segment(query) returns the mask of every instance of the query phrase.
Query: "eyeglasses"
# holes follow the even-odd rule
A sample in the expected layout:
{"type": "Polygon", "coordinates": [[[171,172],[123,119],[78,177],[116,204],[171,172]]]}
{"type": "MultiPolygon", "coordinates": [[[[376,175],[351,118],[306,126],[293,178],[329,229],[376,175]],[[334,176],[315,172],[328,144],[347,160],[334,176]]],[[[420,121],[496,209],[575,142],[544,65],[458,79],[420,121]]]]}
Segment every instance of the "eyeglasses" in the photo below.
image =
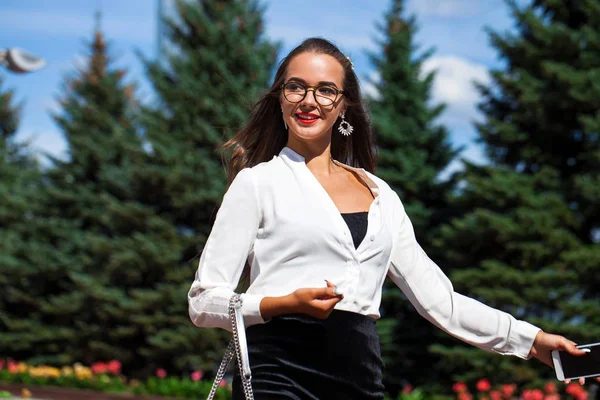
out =
{"type": "Polygon", "coordinates": [[[325,84],[316,86],[309,86],[296,82],[288,82],[281,85],[284,96],[290,103],[299,103],[305,98],[309,90],[313,90],[315,99],[318,104],[322,106],[329,106],[335,102],[340,94],[345,95],[344,91],[338,89],[334,86],[325,84]]]}

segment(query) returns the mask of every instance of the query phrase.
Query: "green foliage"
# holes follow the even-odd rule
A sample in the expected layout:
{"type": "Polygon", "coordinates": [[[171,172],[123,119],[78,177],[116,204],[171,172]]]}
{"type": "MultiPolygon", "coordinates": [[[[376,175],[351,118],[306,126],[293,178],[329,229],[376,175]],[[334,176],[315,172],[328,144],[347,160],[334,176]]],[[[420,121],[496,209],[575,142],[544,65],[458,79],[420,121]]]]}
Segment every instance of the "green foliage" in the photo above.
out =
{"type": "Polygon", "coordinates": [[[104,374],[84,379],[73,374],[56,376],[36,376],[26,372],[11,373],[7,370],[0,370],[0,382],[11,383],[16,383],[30,385],[50,386],[96,390],[107,392],[123,392],[128,390],[128,385],[126,385],[123,378],[111,376],[104,374]]]}
{"type": "MultiPolygon", "coordinates": [[[[162,378],[151,377],[145,381],[133,387],[132,393],[142,395],[153,395],[168,396],[191,399],[196,398],[206,398],[212,387],[212,382],[208,381],[192,381],[191,379],[174,377],[162,378]]],[[[216,391],[215,399],[220,400],[231,400],[231,390],[226,387],[221,387],[216,391]]]]}
{"type": "MultiPolygon", "coordinates": [[[[493,44],[505,61],[505,69],[492,71],[493,83],[479,88],[483,98],[480,107],[487,119],[476,126],[491,162],[489,166],[466,165],[462,194],[455,204],[465,214],[444,227],[438,245],[453,268],[451,278],[457,290],[535,324],[547,331],[563,334],[579,343],[598,340],[600,315],[596,306],[599,298],[598,230],[600,226],[597,184],[600,170],[600,146],[598,125],[600,58],[598,54],[600,9],[595,1],[535,1],[523,8],[510,1],[517,28],[517,33],[490,33],[493,44]]],[[[435,351],[444,356],[438,367],[456,380],[471,380],[485,374],[496,381],[526,382],[552,376],[552,371],[536,362],[527,363],[512,357],[502,357],[459,346],[438,346],[435,351]]]]}
{"type": "Polygon", "coordinates": [[[2,270],[0,278],[0,353],[20,360],[58,364],[118,359],[130,376],[149,376],[159,365],[171,371],[212,370],[223,354],[228,335],[221,331],[195,328],[187,316],[187,292],[194,275],[195,260],[210,230],[212,219],[225,190],[226,180],[216,148],[245,122],[249,105],[266,85],[275,62],[277,46],[263,40],[262,9],[253,1],[179,1],[176,21],[167,21],[167,46],[160,62],[145,61],[150,79],[156,90],[157,101],[152,107],[143,107],[134,100],[134,86],[123,82],[125,71],[113,68],[103,35],[97,31],[90,47],[88,67],[66,77],[60,99],[62,110],[53,116],[68,142],[68,158],[49,157],[52,163],[42,180],[35,163],[5,143],[15,129],[19,110],[10,103],[12,92],[0,93],[1,125],[0,160],[15,167],[0,169],[0,194],[11,194],[0,205],[0,228],[0,247],[2,270]],[[25,181],[26,165],[36,173],[25,181]]]}
{"type": "Polygon", "coordinates": [[[148,74],[158,96],[158,104],[144,109],[141,118],[148,142],[152,149],[152,165],[148,167],[146,180],[152,185],[147,188],[148,202],[155,205],[158,212],[168,215],[181,233],[181,239],[186,247],[181,259],[187,261],[198,254],[198,243],[203,244],[211,228],[211,222],[225,190],[226,180],[217,148],[246,122],[249,108],[258,95],[267,88],[269,77],[275,62],[277,47],[262,38],[263,34],[262,10],[255,1],[239,0],[226,2],[212,0],[178,2],[178,19],[166,22],[166,37],[169,43],[163,47],[168,64],[145,60],[148,74]]]}
{"type": "Polygon", "coordinates": [[[398,400],[424,400],[429,398],[423,391],[419,389],[415,389],[409,393],[404,393],[399,395],[397,399],[398,400]]]}
{"type": "Polygon", "coordinates": [[[4,82],[4,79],[0,76],[0,133],[4,141],[16,133],[20,117],[21,105],[14,105],[14,91],[1,89],[4,82]]]}
{"type": "MultiPolygon", "coordinates": [[[[0,205],[0,226],[2,234],[7,234],[3,229],[19,224],[30,206],[28,199],[32,196],[39,177],[39,171],[37,163],[31,153],[27,143],[23,144],[13,141],[17,130],[22,105],[14,105],[14,90],[4,90],[2,76],[0,76],[0,197],[2,201],[0,205]]],[[[4,252],[0,252],[0,257],[6,257],[1,264],[9,263],[10,259],[6,260],[8,254],[8,247],[4,252]]],[[[10,236],[4,240],[11,240],[10,236]]]]}
{"type": "MultiPolygon", "coordinates": [[[[136,395],[153,395],[186,399],[206,398],[212,387],[212,382],[207,380],[195,381],[188,378],[174,377],[161,378],[151,377],[142,381],[128,380],[122,376],[113,376],[106,374],[93,375],[84,378],[73,373],[56,376],[39,376],[26,372],[11,373],[5,369],[0,371],[0,382],[42,386],[52,386],[66,388],[92,390],[110,393],[130,393],[136,395]]],[[[215,396],[216,400],[231,400],[231,389],[225,386],[218,389],[215,396]]],[[[12,395],[8,397],[3,397],[0,391],[0,398],[13,398],[12,395]]]]}
{"type": "MultiPolygon", "coordinates": [[[[29,234],[26,248],[21,245],[19,257],[7,266],[11,272],[10,286],[3,295],[7,305],[0,316],[5,329],[0,339],[2,353],[20,359],[40,362],[65,363],[96,360],[120,359],[128,370],[141,370],[161,361],[148,357],[149,349],[155,348],[161,334],[157,327],[180,329],[188,321],[184,312],[180,316],[167,314],[174,298],[156,291],[176,274],[170,267],[177,263],[173,253],[178,250],[175,229],[156,214],[152,207],[142,203],[138,183],[138,176],[147,156],[131,117],[133,86],[122,83],[124,71],[111,68],[104,38],[99,31],[92,42],[88,67],[66,78],[60,102],[64,109],[54,116],[68,143],[69,157],[65,160],[53,158],[54,164],[46,173],[45,184],[38,192],[43,194],[33,222],[27,226],[29,234]]],[[[16,240],[10,245],[20,246],[16,240]]]]}
{"type": "Polygon", "coordinates": [[[155,300],[157,313],[152,323],[155,332],[151,349],[147,349],[147,357],[160,360],[162,365],[178,370],[185,368],[213,370],[223,354],[229,335],[217,329],[197,329],[187,318],[187,292],[192,281],[200,253],[212,226],[213,219],[225,191],[227,182],[217,148],[245,123],[250,106],[261,91],[265,90],[276,59],[277,46],[264,39],[262,12],[256,1],[239,0],[229,1],[177,1],[177,16],[172,20],[165,21],[165,43],[161,61],[145,61],[148,75],[157,95],[155,104],[143,108],[139,115],[150,156],[137,180],[144,202],[175,231],[175,237],[161,249],[163,259],[170,256],[170,262],[159,269],[167,278],[157,286],[155,291],[139,292],[140,297],[161,296],[155,300]]]}
{"type": "MultiPolygon", "coordinates": [[[[431,243],[440,224],[449,218],[448,199],[456,183],[453,177],[443,180],[439,178],[440,174],[457,155],[457,150],[452,148],[446,129],[436,124],[435,120],[444,109],[443,105],[431,105],[431,92],[434,73],[423,74],[422,67],[424,61],[431,55],[431,51],[420,52],[413,42],[416,29],[415,18],[404,16],[404,0],[393,0],[384,22],[379,27],[382,38],[379,42],[380,54],[372,53],[370,57],[380,77],[374,84],[378,95],[369,99],[378,154],[378,173],[400,196],[415,227],[417,237],[431,257],[435,259],[437,255],[431,243]]],[[[386,366],[385,384],[394,394],[405,384],[419,384],[436,379],[430,370],[435,358],[427,349],[437,338],[436,329],[419,315],[392,282],[386,282],[381,307],[382,318],[378,323],[383,355],[386,366]]]]}
{"type": "Polygon", "coordinates": [[[41,173],[37,161],[31,153],[28,144],[15,143],[14,138],[18,125],[20,107],[13,104],[14,92],[3,90],[0,78],[0,199],[0,290],[0,354],[12,350],[19,351],[19,337],[11,331],[14,324],[27,325],[21,305],[35,301],[33,298],[35,290],[27,291],[19,290],[25,286],[35,286],[36,282],[30,273],[32,268],[27,262],[33,250],[42,250],[31,246],[32,230],[38,223],[36,217],[39,213],[43,196],[40,191],[41,173]]]}

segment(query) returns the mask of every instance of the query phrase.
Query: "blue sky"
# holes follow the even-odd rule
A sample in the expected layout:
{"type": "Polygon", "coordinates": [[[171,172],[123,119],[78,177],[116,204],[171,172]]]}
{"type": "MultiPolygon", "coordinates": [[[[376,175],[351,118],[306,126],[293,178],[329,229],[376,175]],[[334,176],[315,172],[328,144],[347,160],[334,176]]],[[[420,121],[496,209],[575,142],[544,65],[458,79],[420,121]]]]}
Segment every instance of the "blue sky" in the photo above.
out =
{"type": "MultiPolygon", "coordinates": [[[[60,131],[49,114],[60,111],[57,100],[65,76],[84,66],[88,49],[86,45],[91,39],[95,24],[94,17],[96,10],[102,10],[102,29],[110,43],[115,65],[128,68],[127,80],[138,82],[138,94],[143,100],[151,98],[151,91],[135,52],[139,51],[147,57],[157,57],[157,22],[158,0],[3,0],[0,5],[0,47],[19,47],[45,59],[47,63],[45,68],[34,73],[17,75],[3,72],[6,87],[15,89],[18,99],[25,102],[17,140],[31,142],[35,149],[57,155],[65,154],[65,144],[60,131]]],[[[497,54],[490,46],[484,26],[501,32],[512,28],[508,7],[503,0],[407,0],[407,11],[416,15],[419,29],[415,39],[422,49],[435,48],[435,54],[425,63],[425,70],[438,70],[433,90],[433,101],[447,103],[447,109],[438,121],[449,129],[453,144],[467,146],[462,156],[476,162],[485,161],[480,148],[474,142],[476,135],[471,121],[481,118],[474,107],[479,98],[471,83],[473,79],[484,82],[489,80],[487,70],[501,65],[497,54]]],[[[263,0],[266,7],[265,26],[267,37],[283,42],[280,58],[304,38],[311,36],[322,36],[334,41],[351,58],[367,92],[372,90],[366,78],[376,78],[365,52],[378,50],[375,40],[379,35],[376,26],[391,3],[387,0],[263,0]]]]}

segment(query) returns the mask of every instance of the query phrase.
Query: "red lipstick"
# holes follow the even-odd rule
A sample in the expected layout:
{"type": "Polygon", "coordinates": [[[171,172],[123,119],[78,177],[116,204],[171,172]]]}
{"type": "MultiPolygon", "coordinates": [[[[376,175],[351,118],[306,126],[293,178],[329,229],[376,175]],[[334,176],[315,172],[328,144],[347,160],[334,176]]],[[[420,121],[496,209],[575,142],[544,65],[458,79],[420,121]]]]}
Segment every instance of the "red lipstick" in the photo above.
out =
{"type": "Polygon", "coordinates": [[[304,125],[310,125],[316,123],[320,118],[318,115],[310,113],[300,112],[302,113],[296,113],[295,116],[296,120],[300,123],[304,125]]]}

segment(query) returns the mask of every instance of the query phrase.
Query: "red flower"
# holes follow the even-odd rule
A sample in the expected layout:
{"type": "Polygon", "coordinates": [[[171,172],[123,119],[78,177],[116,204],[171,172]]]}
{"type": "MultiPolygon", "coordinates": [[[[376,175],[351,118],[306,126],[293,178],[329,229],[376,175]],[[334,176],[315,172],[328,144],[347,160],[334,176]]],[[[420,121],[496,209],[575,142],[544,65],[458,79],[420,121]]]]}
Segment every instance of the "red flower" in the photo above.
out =
{"type": "Polygon", "coordinates": [[[588,394],[586,391],[582,390],[574,395],[574,396],[576,399],[577,400],[588,400],[588,394]]]}
{"type": "Polygon", "coordinates": [[[462,392],[458,394],[458,400],[472,400],[472,395],[470,393],[466,392],[462,392]]]}
{"type": "Polygon", "coordinates": [[[8,369],[11,374],[16,374],[18,371],[18,363],[11,360],[9,360],[8,363],[8,369]]]}
{"type": "Polygon", "coordinates": [[[103,374],[107,372],[107,366],[105,363],[101,362],[97,362],[91,365],[91,369],[94,374],[103,374]]]}
{"type": "Polygon", "coordinates": [[[504,384],[501,389],[502,393],[504,396],[504,397],[508,398],[512,397],[512,396],[516,389],[516,384],[504,384]]]}
{"type": "Polygon", "coordinates": [[[219,387],[225,387],[227,385],[227,381],[224,379],[223,378],[219,384],[219,387]]]}
{"type": "Polygon", "coordinates": [[[577,394],[583,391],[583,388],[578,384],[573,382],[568,385],[566,389],[566,393],[574,397],[576,397],[577,394]]]}
{"type": "Polygon", "coordinates": [[[461,382],[457,382],[453,384],[452,390],[456,393],[461,393],[466,391],[467,389],[467,387],[465,383],[461,382]]]}
{"type": "Polygon", "coordinates": [[[544,394],[542,390],[538,389],[534,389],[532,392],[531,400],[544,400],[544,394]]]}
{"type": "Polygon", "coordinates": [[[482,378],[484,379],[480,379],[476,384],[476,389],[480,392],[485,392],[490,390],[491,389],[491,385],[488,379],[482,378]]]}
{"type": "Polygon", "coordinates": [[[554,394],[546,395],[544,399],[545,400],[561,400],[560,397],[561,396],[557,393],[554,394]]]}
{"type": "Polygon", "coordinates": [[[501,392],[498,390],[494,390],[490,392],[490,396],[491,400],[502,400],[503,397],[502,392],[501,392]]]}
{"type": "Polygon", "coordinates": [[[156,370],[156,376],[160,378],[165,378],[167,375],[166,369],[160,368],[156,370]]]}
{"type": "Polygon", "coordinates": [[[557,393],[557,388],[555,383],[553,382],[547,382],[544,386],[544,390],[546,394],[552,394],[557,393]]]}
{"type": "Polygon", "coordinates": [[[413,390],[414,389],[412,385],[411,384],[407,384],[403,387],[402,392],[402,394],[410,394],[413,390]]]}
{"type": "Polygon", "coordinates": [[[115,376],[120,375],[122,366],[120,361],[116,360],[110,360],[107,365],[107,369],[110,374],[115,375],[115,376]]]}
{"type": "Polygon", "coordinates": [[[203,371],[199,370],[198,370],[191,373],[191,378],[193,381],[197,381],[201,380],[204,374],[203,375],[203,371]]]}

